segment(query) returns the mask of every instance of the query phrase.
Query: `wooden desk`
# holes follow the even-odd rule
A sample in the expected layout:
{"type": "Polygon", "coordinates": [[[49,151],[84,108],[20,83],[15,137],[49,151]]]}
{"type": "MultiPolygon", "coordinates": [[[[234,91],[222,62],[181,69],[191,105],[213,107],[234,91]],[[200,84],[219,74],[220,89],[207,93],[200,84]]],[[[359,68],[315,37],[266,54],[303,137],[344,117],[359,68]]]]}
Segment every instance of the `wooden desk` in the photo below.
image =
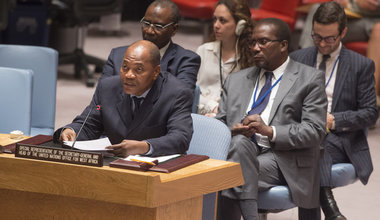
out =
{"type": "Polygon", "coordinates": [[[144,219],[201,219],[202,207],[202,195],[243,184],[243,179],[240,164],[210,159],[187,167],[168,174],[153,172],[144,172],[107,167],[92,167],[20,158],[16,158],[9,154],[0,154],[0,203],[1,217],[5,219],[135,219],[139,220],[144,219]]]}

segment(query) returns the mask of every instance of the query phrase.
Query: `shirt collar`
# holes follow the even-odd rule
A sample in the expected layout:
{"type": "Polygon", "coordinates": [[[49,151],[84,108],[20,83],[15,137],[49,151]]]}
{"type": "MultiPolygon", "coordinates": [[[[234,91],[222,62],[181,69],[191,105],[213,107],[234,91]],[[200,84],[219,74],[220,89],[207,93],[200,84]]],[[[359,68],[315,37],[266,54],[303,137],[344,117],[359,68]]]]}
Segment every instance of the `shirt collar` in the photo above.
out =
{"type": "MultiPolygon", "coordinates": [[[[274,76],[274,79],[277,79],[283,75],[288,64],[290,59],[289,60],[289,56],[288,56],[285,62],[279,66],[279,67],[272,71],[274,76]]],[[[265,72],[269,70],[261,69],[260,76],[261,77],[263,77],[265,72]]]]}
{"type": "Polygon", "coordinates": [[[138,96],[134,95],[131,95],[131,97],[144,98],[146,97],[149,92],[151,88],[149,88],[149,89],[145,91],[142,95],[138,96]]]}
{"type": "MultiPolygon", "coordinates": [[[[330,54],[330,58],[332,58],[326,61],[329,62],[329,60],[336,60],[340,53],[342,47],[342,43],[340,41],[338,48],[330,54]]],[[[323,54],[321,54],[318,50],[318,60],[322,61],[323,54]]]]}
{"type": "Polygon", "coordinates": [[[166,45],[160,49],[159,50],[161,59],[162,59],[171,42],[169,41],[167,45],[166,45]]]}

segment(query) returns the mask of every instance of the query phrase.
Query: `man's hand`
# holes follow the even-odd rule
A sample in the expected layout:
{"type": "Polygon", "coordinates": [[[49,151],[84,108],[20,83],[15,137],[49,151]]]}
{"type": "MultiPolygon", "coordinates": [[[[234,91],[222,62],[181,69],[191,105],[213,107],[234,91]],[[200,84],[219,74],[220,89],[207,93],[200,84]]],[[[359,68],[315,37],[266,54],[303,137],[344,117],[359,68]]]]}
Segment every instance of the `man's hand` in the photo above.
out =
{"type": "Polygon", "coordinates": [[[110,149],[114,150],[112,152],[117,156],[122,157],[126,157],[129,155],[144,154],[148,152],[150,148],[149,144],[147,142],[143,141],[127,140],[123,140],[121,143],[113,145],[106,147],[106,149],[110,149]]]}
{"type": "Polygon", "coordinates": [[[61,133],[59,140],[62,142],[65,141],[74,141],[76,137],[76,133],[71,129],[69,128],[65,128],[61,133]]]}
{"type": "Polygon", "coordinates": [[[331,130],[332,128],[333,123],[335,119],[333,115],[329,113],[327,113],[326,126],[328,130],[331,130]]]}
{"type": "Polygon", "coordinates": [[[255,133],[261,134],[261,135],[270,137],[268,138],[271,139],[272,139],[273,135],[273,130],[271,126],[267,126],[262,119],[260,115],[256,114],[254,114],[246,117],[243,121],[243,125],[247,126],[255,133]]]}
{"type": "Polygon", "coordinates": [[[251,130],[248,126],[246,126],[240,123],[235,124],[231,129],[231,132],[232,136],[239,135],[237,134],[241,134],[249,138],[253,136],[254,132],[252,128],[251,130]]]}

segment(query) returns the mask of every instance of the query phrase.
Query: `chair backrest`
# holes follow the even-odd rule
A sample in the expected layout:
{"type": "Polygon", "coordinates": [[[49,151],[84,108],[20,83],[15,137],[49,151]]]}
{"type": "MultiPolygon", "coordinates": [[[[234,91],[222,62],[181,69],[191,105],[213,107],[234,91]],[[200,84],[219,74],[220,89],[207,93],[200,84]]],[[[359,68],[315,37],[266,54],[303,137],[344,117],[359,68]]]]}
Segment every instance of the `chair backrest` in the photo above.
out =
{"type": "Polygon", "coordinates": [[[26,135],[30,135],[31,127],[32,98],[33,86],[33,70],[0,67],[0,101],[1,105],[0,112],[0,133],[9,133],[14,130],[18,130],[22,131],[26,135]]]}
{"type": "MultiPolygon", "coordinates": [[[[228,127],[223,123],[217,119],[193,113],[191,114],[193,121],[193,133],[188,152],[186,153],[191,154],[195,154],[206,155],[213,159],[226,160],[231,139],[231,133],[228,127]]],[[[204,195],[203,200],[202,220],[210,220],[215,218],[216,193],[212,193],[204,195]]]]}
{"type": "Polygon", "coordinates": [[[259,8],[266,10],[271,11],[284,15],[291,17],[295,17],[296,13],[296,7],[301,4],[301,0],[290,0],[286,1],[286,3],[282,0],[264,0],[263,2],[262,0],[261,7],[259,8]]]}
{"type": "Polygon", "coordinates": [[[191,114],[193,121],[193,128],[194,130],[193,134],[188,152],[189,153],[206,155],[213,159],[226,160],[231,139],[231,133],[229,129],[225,124],[218,120],[213,118],[197,114],[191,114]]]}
{"type": "Polygon", "coordinates": [[[121,12],[123,3],[123,0],[77,0],[72,2],[74,2],[73,8],[74,12],[74,13],[78,20],[87,23],[95,18],[98,18],[104,15],[107,15],[121,12]]]}
{"type": "Polygon", "coordinates": [[[194,90],[194,95],[192,109],[192,113],[197,113],[198,111],[198,107],[200,99],[200,88],[197,84],[196,87],[194,90]]]}
{"type": "Polygon", "coordinates": [[[289,0],[284,4],[283,0],[264,0],[266,1],[262,1],[260,8],[256,9],[257,8],[251,8],[251,18],[254,20],[259,20],[272,17],[277,18],[282,20],[288,24],[291,30],[295,29],[294,28],[297,14],[296,8],[302,3],[301,0],[289,0]]]}
{"type": "Polygon", "coordinates": [[[56,97],[57,66],[58,64],[58,52],[55,50],[50,48],[38,46],[10,45],[6,45],[0,45],[0,66],[5,67],[28,69],[32,69],[34,73],[33,82],[32,109],[32,125],[31,134],[32,136],[40,134],[52,135],[54,131],[55,119],[56,97]]]}

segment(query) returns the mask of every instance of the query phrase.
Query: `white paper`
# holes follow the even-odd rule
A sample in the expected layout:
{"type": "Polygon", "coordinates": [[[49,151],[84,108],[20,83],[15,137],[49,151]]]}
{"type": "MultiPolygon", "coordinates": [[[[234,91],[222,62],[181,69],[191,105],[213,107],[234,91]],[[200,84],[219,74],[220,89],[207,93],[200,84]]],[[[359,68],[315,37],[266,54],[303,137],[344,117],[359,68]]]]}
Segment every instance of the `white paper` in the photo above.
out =
{"type": "MultiPolygon", "coordinates": [[[[111,149],[106,149],[105,147],[112,145],[108,138],[109,137],[107,137],[99,139],[84,141],[76,141],[74,147],[76,149],[87,151],[108,151],[111,149]]],[[[64,141],[64,144],[68,146],[72,146],[73,142],[74,141],[64,141]]]]}
{"type": "Polygon", "coordinates": [[[125,158],[124,159],[124,160],[131,161],[134,159],[148,162],[152,162],[156,160],[158,160],[158,164],[159,163],[178,157],[182,155],[180,154],[173,154],[175,155],[171,155],[156,157],[150,157],[138,155],[131,155],[125,158]]]}

